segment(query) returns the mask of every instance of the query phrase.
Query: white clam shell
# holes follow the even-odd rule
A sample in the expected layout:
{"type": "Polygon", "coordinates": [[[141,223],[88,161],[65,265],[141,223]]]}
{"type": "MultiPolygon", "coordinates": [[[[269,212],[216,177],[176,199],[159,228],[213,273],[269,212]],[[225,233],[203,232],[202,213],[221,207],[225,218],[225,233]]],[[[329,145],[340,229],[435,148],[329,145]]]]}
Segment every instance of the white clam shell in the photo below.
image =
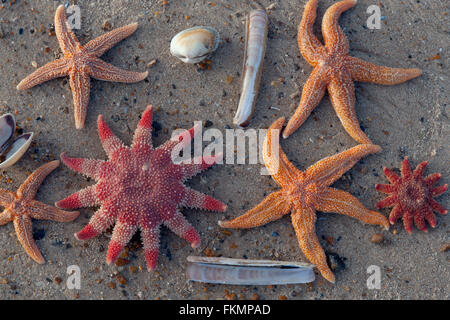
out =
{"type": "Polygon", "coordinates": [[[180,32],[172,38],[170,46],[170,53],[186,63],[192,63],[192,64],[200,62],[217,49],[219,44],[220,36],[218,32],[214,28],[202,26],[197,26],[184,30],[180,32]]]}
{"type": "Polygon", "coordinates": [[[34,133],[26,133],[16,138],[12,144],[5,156],[5,160],[0,163],[0,169],[4,169],[12,166],[22,157],[29,147],[32,141],[34,133]]]}
{"type": "Polygon", "coordinates": [[[259,260],[235,259],[218,257],[202,257],[188,256],[187,276],[189,280],[217,284],[242,285],[274,285],[302,283],[307,283],[315,280],[315,275],[313,271],[314,265],[306,263],[281,261],[259,260]]]}
{"type": "Polygon", "coordinates": [[[11,114],[6,114],[0,117],[0,150],[3,161],[0,164],[0,169],[4,169],[10,167],[18,161],[28,149],[30,145],[33,138],[34,133],[26,133],[16,138],[13,137],[15,130],[16,126],[15,117],[11,114]]]}

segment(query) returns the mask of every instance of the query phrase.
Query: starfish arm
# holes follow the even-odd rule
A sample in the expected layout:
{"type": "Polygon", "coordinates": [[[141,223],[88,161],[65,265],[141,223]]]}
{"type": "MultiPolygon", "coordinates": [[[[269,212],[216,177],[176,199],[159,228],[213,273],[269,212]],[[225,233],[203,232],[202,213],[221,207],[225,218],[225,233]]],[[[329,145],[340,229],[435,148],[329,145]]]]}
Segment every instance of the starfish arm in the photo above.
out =
{"type": "Polygon", "coordinates": [[[55,169],[59,166],[60,162],[59,160],[54,160],[43,165],[33,172],[18,189],[17,194],[18,197],[30,200],[33,199],[37,191],[45,178],[55,169]]]}
{"type": "Polygon", "coordinates": [[[447,184],[440,186],[432,189],[431,191],[431,195],[434,197],[435,196],[441,195],[443,193],[447,190],[448,186],[447,184]]]}
{"type": "Polygon", "coordinates": [[[393,225],[398,219],[402,217],[404,212],[403,211],[400,205],[395,205],[392,210],[389,216],[389,223],[393,225]]]}
{"type": "Polygon", "coordinates": [[[67,19],[65,12],[64,5],[60,5],[56,10],[55,19],[55,32],[57,36],[59,44],[64,54],[68,54],[73,53],[80,47],[80,45],[75,35],[68,24],[67,19]]]}
{"type": "Polygon", "coordinates": [[[284,117],[279,119],[272,123],[267,132],[263,145],[263,157],[266,167],[274,180],[281,186],[286,186],[297,181],[303,177],[303,173],[294,166],[289,160],[281,148],[281,144],[272,142],[272,138],[279,135],[285,121],[284,117]],[[274,151],[273,148],[277,148],[274,151]]]}
{"type": "Polygon", "coordinates": [[[299,48],[302,55],[307,61],[311,65],[315,66],[325,52],[325,48],[320,42],[314,34],[313,27],[316,17],[317,4],[318,0],[312,0],[307,2],[305,6],[304,12],[298,30],[298,35],[297,39],[299,48]]]}
{"type": "Polygon", "coordinates": [[[387,184],[376,184],[375,187],[376,190],[383,193],[388,194],[393,193],[396,189],[395,185],[387,184]]]}
{"type": "Polygon", "coordinates": [[[333,283],[335,282],[335,277],[327,264],[325,253],[320,244],[315,231],[316,214],[314,208],[310,207],[299,207],[291,214],[292,223],[296,233],[300,247],[308,260],[314,263],[324,278],[333,283]]]}
{"type": "MultiPolygon", "coordinates": [[[[167,156],[168,154],[170,157],[178,155],[176,154],[171,154],[174,152],[181,152],[185,147],[189,146],[192,140],[200,131],[200,125],[195,125],[191,129],[185,130],[181,133],[175,136],[171,137],[171,139],[167,141],[162,145],[157,148],[157,150],[162,150],[167,156]]],[[[185,151],[190,152],[190,149],[185,151]]]]}
{"type": "Polygon", "coordinates": [[[244,214],[232,220],[226,221],[219,221],[219,225],[224,228],[251,228],[260,226],[279,219],[290,212],[290,204],[286,200],[282,191],[277,191],[269,195],[259,204],[244,214]]]}
{"type": "Polygon", "coordinates": [[[118,214],[120,208],[116,208],[109,203],[102,205],[98,211],[94,213],[89,222],[82,230],[75,234],[76,239],[81,240],[87,240],[92,238],[103,232],[112,225],[116,218],[118,214]]]}
{"type": "Polygon", "coordinates": [[[388,179],[392,184],[396,184],[400,179],[400,177],[390,169],[385,167],[383,170],[384,173],[388,179]]]}
{"type": "Polygon", "coordinates": [[[15,198],[15,193],[5,189],[0,189],[0,205],[4,207],[8,206],[15,198]]]}
{"type": "Polygon", "coordinates": [[[205,210],[222,212],[226,211],[227,206],[223,203],[207,195],[192,189],[188,187],[185,187],[185,196],[183,201],[182,206],[192,208],[204,209],[205,210]]]}
{"type": "Polygon", "coordinates": [[[432,228],[435,228],[436,226],[436,217],[431,209],[430,209],[425,212],[425,218],[432,228]]]}
{"type": "Polygon", "coordinates": [[[376,206],[381,209],[381,208],[392,207],[399,201],[395,195],[392,195],[378,202],[376,206]]]}
{"type": "Polygon", "coordinates": [[[145,148],[152,148],[152,124],[153,108],[150,104],[144,112],[139,122],[136,130],[134,134],[132,146],[133,149],[145,148]]]}
{"type": "Polygon", "coordinates": [[[55,204],[56,207],[64,209],[72,209],[84,207],[91,207],[100,205],[101,203],[97,198],[96,193],[96,189],[97,185],[93,185],[79,191],[56,203],[55,204]]]}
{"type": "Polygon", "coordinates": [[[103,165],[107,162],[101,160],[90,159],[82,158],[74,158],[68,157],[64,152],[60,156],[62,162],[71,169],[76,172],[81,173],[90,178],[97,180],[99,180],[103,165]]]}
{"type": "Polygon", "coordinates": [[[114,154],[123,150],[127,148],[126,147],[119,138],[115,136],[107,125],[102,115],[99,115],[97,123],[98,127],[99,136],[103,147],[105,151],[110,159],[114,156],[114,154]]]}
{"type": "Polygon", "coordinates": [[[428,232],[428,230],[426,226],[424,214],[423,212],[415,212],[414,217],[414,223],[418,229],[424,232],[428,232]]]}
{"type": "Polygon", "coordinates": [[[0,226],[4,225],[12,221],[13,219],[13,217],[10,211],[5,209],[5,210],[0,213],[0,226]]]}
{"type": "Polygon", "coordinates": [[[163,214],[164,218],[162,219],[164,225],[177,235],[191,243],[192,248],[196,248],[200,246],[201,241],[199,236],[197,232],[193,227],[178,210],[173,211],[169,207],[168,211],[163,214]]]}
{"type": "Polygon", "coordinates": [[[404,213],[403,218],[403,222],[405,230],[410,234],[412,234],[413,216],[413,214],[412,213],[407,211],[407,212],[404,213]]]}
{"type": "Polygon", "coordinates": [[[412,173],[414,177],[414,178],[423,177],[424,172],[428,163],[427,161],[424,161],[418,165],[414,170],[412,173]]]}
{"type": "Polygon", "coordinates": [[[324,212],[333,212],[343,214],[357,219],[365,223],[372,224],[376,224],[384,227],[388,230],[389,224],[386,218],[381,214],[375,211],[368,210],[358,199],[347,192],[332,188],[327,188],[325,192],[321,194],[318,202],[314,205],[315,209],[324,212]]]}
{"type": "Polygon", "coordinates": [[[62,58],[51,62],[39,68],[22,80],[17,86],[17,90],[26,90],[49,80],[69,75],[69,70],[67,60],[64,58],[62,58]]]}
{"type": "Polygon", "coordinates": [[[160,224],[154,226],[149,226],[141,227],[141,237],[143,244],[147,269],[149,272],[155,269],[157,264],[157,261],[159,253],[159,244],[160,228],[160,224]]]}
{"type": "MultiPolygon", "coordinates": [[[[182,180],[184,181],[194,176],[212,166],[219,160],[222,158],[222,154],[217,154],[219,155],[211,156],[202,156],[192,159],[192,163],[180,164],[180,170],[181,168],[183,174],[183,178],[182,180]]],[[[176,163],[175,166],[179,166],[176,163]]]]}
{"type": "Polygon", "coordinates": [[[424,182],[430,187],[436,183],[436,182],[440,180],[441,176],[442,175],[438,173],[434,173],[432,174],[431,174],[424,179],[424,182]]]}
{"type": "Polygon", "coordinates": [[[401,170],[401,172],[403,179],[407,180],[408,179],[412,176],[412,172],[408,157],[405,157],[402,163],[401,170]]]}
{"type": "Polygon", "coordinates": [[[107,51],[119,42],[133,34],[136,30],[138,26],[138,23],[134,23],[117,28],[94,39],[88,42],[84,47],[84,48],[97,57],[101,56],[107,51]]]}
{"type": "Polygon", "coordinates": [[[332,184],[342,176],[347,171],[355,165],[359,160],[368,155],[382,151],[379,146],[370,144],[362,144],[349,149],[335,155],[324,158],[308,168],[305,172],[305,175],[308,182],[313,182],[322,186],[328,186],[332,184]]]}
{"type": "Polygon", "coordinates": [[[447,214],[448,212],[445,208],[436,201],[434,199],[430,198],[429,201],[429,203],[433,210],[441,214],[447,214]]]}
{"type": "Polygon", "coordinates": [[[283,132],[283,138],[287,138],[289,136],[299,128],[306,120],[309,116],[312,111],[319,103],[324,96],[327,85],[327,81],[324,80],[322,72],[320,68],[316,67],[312,72],[310,76],[307,80],[303,88],[300,103],[295,112],[289,121],[286,127],[283,132]]]}
{"type": "Polygon", "coordinates": [[[129,212],[123,212],[120,216],[114,227],[112,237],[108,247],[108,250],[106,260],[107,264],[114,263],[123,249],[126,245],[131,239],[137,229],[137,225],[134,221],[130,221],[129,212]]]}
{"type": "Polygon", "coordinates": [[[118,68],[113,65],[109,64],[98,58],[90,61],[90,76],[98,80],[108,81],[112,82],[133,83],[141,81],[145,79],[148,75],[148,71],[142,73],[138,72],[130,71],[118,68]]]}
{"type": "Polygon", "coordinates": [[[26,208],[28,213],[33,219],[46,220],[50,220],[60,222],[70,222],[76,219],[79,215],[79,211],[70,211],[72,212],[62,210],[54,207],[32,199],[26,208]]]}
{"type": "Polygon", "coordinates": [[[342,55],[348,54],[349,48],[349,44],[348,40],[343,31],[339,25],[338,21],[341,14],[356,5],[357,0],[345,0],[336,3],[328,8],[324,15],[322,23],[322,32],[325,44],[329,52],[331,53],[344,54],[342,55]]]}
{"type": "Polygon", "coordinates": [[[355,91],[353,82],[349,74],[346,70],[342,70],[332,76],[331,80],[328,86],[328,90],[332,104],[344,128],[353,139],[362,144],[371,144],[370,140],[362,130],[360,127],[359,122],[356,116],[355,107],[355,91]]]}
{"type": "Polygon", "coordinates": [[[350,70],[353,81],[374,83],[384,85],[392,85],[399,84],[420,76],[423,72],[419,69],[413,68],[414,69],[394,68],[376,65],[355,57],[347,56],[346,59],[346,67],[350,70]]]}
{"type": "Polygon", "coordinates": [[[75,125],[78,130],[84,128],[85,121],[90,95],[90,78],[88,73],[82,72],[72,72],[70,75],[70,86],[72,90],[73,99],[74,103],[74,111],[75,125]]]}
{"type": "Polygon", "coordinates": [[[13,221],[16,233],[19,241],[26,252],[33,260],[42,265],[45,261],[35,242],[33,238],[32,231],[32,222],[30,217],[26,215],[19,215],[21,216],[14,217],[13,221]]]}

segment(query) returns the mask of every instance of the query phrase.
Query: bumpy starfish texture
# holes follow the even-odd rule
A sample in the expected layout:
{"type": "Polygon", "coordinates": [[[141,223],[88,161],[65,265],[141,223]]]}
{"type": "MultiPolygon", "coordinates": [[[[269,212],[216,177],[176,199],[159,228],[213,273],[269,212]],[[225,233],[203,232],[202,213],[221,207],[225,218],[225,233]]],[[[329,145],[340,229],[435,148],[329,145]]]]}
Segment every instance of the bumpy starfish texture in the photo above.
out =
{"type": "Polygon", "coordinates": [[[61,222],[69,222],[74,220],[80,214],[77,211],[69,212],[61,210],[38,201],[34,200],[35,195],[46,176],[59,166],[60,161],[56,160],[43,165],[31,174],[15,193],[4,189],[0,189],[0,205],[4,207],[4,211],[0,215],[0,226],[12,221],[19,241],[29,256],[39,264],[43,264],[45,260],[34,241],[32,231],[32,219],[47,220],[51,220],[61,222]]]}
{"type": "Polygon", "coordinates": [[[357,146],[335,155],[323,159],[310,167],[304,172],[300,171],[288,160],[281,147],[278,147],[278,158],[272,149],[272,130],[281,130],[285,118],[280,118],[272,124],[267,133],[263,148],[263,155],[266,166],[275,181],[283,188],[269,195],[258,205],[243,215],[230,221],[220,221],[219,225],[226,228],[250,228],[260,226],[279,219],[283,216],[291,212],[292,223],[296,232],[300,247],[308,259],[315,264],[323,276],[331,282],[335,282],[335,277],[327,264],[325,254],[315,233],[316,210],[324,212],[335,212],[350,216],[370,224],[377,224],[388,228],[389,224],[386,218],[377,212],[366,209],[355,197],[346,192],[329,187],[363,157],[381,150],[379,146],[368,144],[357,146]]]}
{"type": "Polygon", "coordinates": [[[410,69],[392,68],[375,65],[357,58],[349,56],[349,43],[344,33],[338,24],[339,17],[342,13],[355,5],[357,1],[353,0],[341,1],[331,6],[324,15],[322,23],[322,29],[325,45],[321,43],[313,33],[313,26],[316,16],[317,0],[310,0],[306,5],[298,32],[298,45],[302,55],[314,68],[303,88],[300,104],[284,130],[283,137],[287,138],[304,123],[312,111],[319,103],[327,89],[334,108],[342,124],[351,137],[360,143],[371,144],[370,140],[361,129],[355,111],[355,90],[353,81],[368,82],[386,85],[398,84],[420,76],[422,72],[418,69],[410,69]]]}
{"type": "Polygon", "coordinates": [[[96,180],[96,184],[75,193],[55,205],[61,208],[72,208],[101,206],[88,223],[75,237],[80,240],[86,240],[96,236],[104,231],[115,222],[112,238],[109,244],[106,260],[108,264],[113,263],[139,227],[144,247],[146,263],[149,271],[153,270],[156,266],[159,249],[160,226],[163,224],[179,236],[189,241],[194,248],[200,246],[200,239],[198,233],[184,217],[179,210],[181,206],[208,210],[225,211],[226,205],[215,199],[185,186],[183,182],[214,164],[221,155],[195,158],[192,164],[179,164],[172,161],[173,148],[186,147],[197,131],[195,127],[155,149],[151,146],[152,109],[150,105],[143,114],[134,135],[132,146],[127,148],[111,131],[100,114],[98,121],[98,131],[104,149],[109,157],[108,161],[66,157],[63,153],[60,158],[69,168],[96,180]]]}
{"type": "Polygon", "coordinates": [[[442,177],[437,172],[426,177],[423,176],[425,170],[428,163],[427,161],[420,163],[413,172],[411,169],[409,160],[406,156],[402,163],[401,172],[401,178],[389,168],[384,168],[384,172],[391,184],[379,184],[375,185],[376,190],[390,195],[377,204],[377,208],[393,207],[389,217],[390,224],[394,224],[400,217],[403,217],[403,224],[408,233],[412,233],[413,220],[418,229],[427,232],[425,220],[434,228],[436,225],[436,219],[433,210],[441,214],[447,214],[448,211],[432,198],[443,193],[447,190],[447,184],[436,187],[432,186],[442,177]]]}
{"type": "Polygon", "coordinates": [[[98,58],[120,41],[128,37],[136,31],[138,24],[134,23],[126,26],[115,29],[89,42],[83,46],[79,43],[75,35],[68,24],[63,4],[57,8],[55,19],[55,31],[62,51],[64,56],[39,68],[20,82],[17,87],[18,90],[25,90],[52,79],[66,76],[70,76],[70,85],[72,90],[74,105],[75,124],[77,129],[83,129],[89,101],[90,89],[90,78],[106,81],[129,83],[139,82],[147,77],[148,72],[142,73],[124,70],[118,68],[98,58]]]}

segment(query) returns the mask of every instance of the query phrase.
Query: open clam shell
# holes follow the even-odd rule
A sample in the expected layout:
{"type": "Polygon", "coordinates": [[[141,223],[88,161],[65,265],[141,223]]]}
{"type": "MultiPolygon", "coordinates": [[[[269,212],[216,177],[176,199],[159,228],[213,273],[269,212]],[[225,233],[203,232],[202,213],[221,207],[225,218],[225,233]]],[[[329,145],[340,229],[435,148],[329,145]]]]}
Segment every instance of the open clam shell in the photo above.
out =
{"type": "Polygon", "coordinates": [[[260,260],[237,259],[218,257],[204,257],[188,256],[187,276],[189,280],[217,284],[242,285],[274,285],[304,283],[315,281],[315,275],[313,271],[314,265],[300,262],[260,260]]]}
{"type": "Polygon", "coordinates": [[[203,60],[216,50],[219,44],[220,36],[218,32],[214,28],[203,26],[197,26],[184,30],[180,32],[172,38],[170,46],[170,53],[184,62],[194,64],[203,60]]]}
{"type": "Polygon", "coordinates": [[[9,167],[16,163],[23,155],[29,147],[33,138],[34,133],[26,133],[14,139],[14,134],[16,126],[15,117],[11,114],[4,114],[0,119],[0,169],[4,169],[9,167]]]}
{"type": "Polygon", "coordinates": [[[15,131],[16,125],[15,119],[13,115],[9,113],[0,117],[0,148],[2,148],[5,144],[7,142],[13,137],[15,131]]]}

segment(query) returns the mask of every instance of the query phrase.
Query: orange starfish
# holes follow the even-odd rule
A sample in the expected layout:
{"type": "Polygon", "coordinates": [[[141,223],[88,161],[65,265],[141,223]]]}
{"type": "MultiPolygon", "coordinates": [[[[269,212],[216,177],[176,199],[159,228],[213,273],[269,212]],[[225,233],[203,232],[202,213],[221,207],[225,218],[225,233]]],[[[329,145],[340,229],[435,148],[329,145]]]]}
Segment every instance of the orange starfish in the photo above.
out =
{"type": "Polygon", "coordinates": [[[283,188],[269,195],[258,205],[243,215],[230,221],[219,221],[219,225],[226,228],[250,228],[260,226],[278,219],[291,212],[292,223],[296,232],[300,247],[308,259],[315,264],[323,276],[332,283],[336,278],[327,265],[325,254],[315,233],[316,210],[327,212],[335,212],[350,216],[370,224],[377,224],[388,228],[389,224],[386,218],[378,212],[368,210],[353,196],[346,192],[329,187],[363,157],[381,150],[379,146],[368,144],[359,145],[343,152],[323,159],[310,167],[304,172],[297,169],[288,159],[279,146],[279,156],[275,157],[272,149],[271,130],[280,130],[285,122],[285,118],[280,118],[272,124],[267,133],[263,147],[263,155],[266,166],[275,181],[283,188]]]}
{"type": "Polygon", "coordinates": [[[52,79],[65,76],[69,76],[74,102],[74,108],[75,124],[77,129],[83,129],[89,100],[90,90],[90,77],[100,80],[107,81],[130,83],[139,82],[147,77],[148,72],[141,73],[120,69],[98,58],[120,41],[128,37],[136,31],[138,24],[134,23],[120,28],[115,29],[89,42],[84,47],[79,43],[75,35],[68,24],[63,4],[56,9],[55,22],[55,29],[58,40],[64,56],[39,68],[20,82],[17,87],[18,90],[25,90],[52,79]]]}
{"type": "Polygon", "coordinates": [[[349,56],[349,43],[344,33],[338,24],[338,20],[341,14],[355,5],[357,0],[347,0],[336,3],[327,10],[323,18],[322,29],[325,45],[320,42],[313,33],[313,26],[316,16],[317,0],[310,0],[306,5],[298,33],[298,45],[302,55],[314,69],[304,86],[300,103],[296,111],[283,131],[283,137],[287,138],[304,123],[312,111],[319,103],[327,89],[333,106],[345,130],[359,143],[370,144],[370,140],[361,129],[355,111],[355,91],[353,81],[368,82],[387,85],[399,84],[422,75],[421,69],[407,69],[378,66],[354,57],[349,56]]]}
{"type": "Polygon", "coordinates": [[[41,253],[34,242],[32,232],[32,222],[31,218],[43,220],[51,220],[61,222],[71,222],[80,214],[76,211],[70,212],[62,210],[35,200],[34,199],[36,193],[46,176],[59,166],[60,161],[56,160],[43,165],[31,174],[15,193],[4,189],[0,189],[0,205],[4,207],[4,211],[0,213],[0,226],[13,221],[17,236],[21,244],[31,258],[39,264],[43,264],[45,261],[41,253]]]}

